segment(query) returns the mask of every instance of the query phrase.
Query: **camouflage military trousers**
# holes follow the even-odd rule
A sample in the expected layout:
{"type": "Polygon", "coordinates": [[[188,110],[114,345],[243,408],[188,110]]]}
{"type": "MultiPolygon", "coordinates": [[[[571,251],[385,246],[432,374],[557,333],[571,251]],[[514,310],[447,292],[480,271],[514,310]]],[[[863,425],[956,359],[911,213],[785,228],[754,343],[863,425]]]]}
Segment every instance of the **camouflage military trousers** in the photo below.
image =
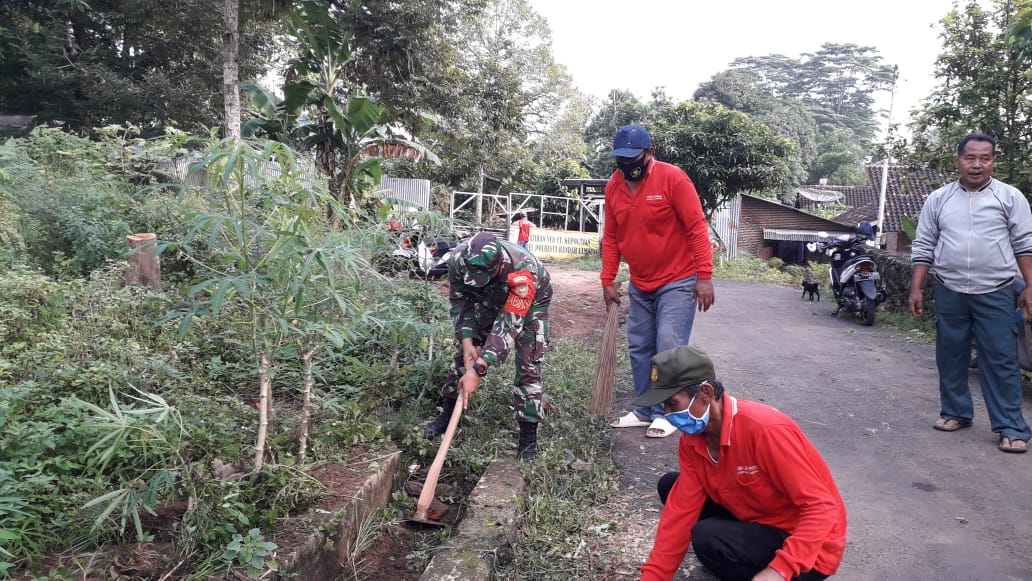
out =
{"type": "MultiPolygon", "coordinates": [[[[543,388],[541,374],[541,364],[548,345],[548,302],[541,305],[533,305],[526,316],[524,324],[512,347],[516,369],[513,394],[514,398],[513,406],[515,419],[519,422],[534,423],[541,421],[543,410],[543,388]]],[[[442,391],[442,396],[449,399],[457,396],[458,381],[465,372],[461,346],[457,344],[457,353],[447,373],[442,391]]],[[[478,346],[483,344],[484,336],[474,338],[474,344],[478,346]]],[[[496,371],[493,367],[489,372],[493,375],[496,371]]],[[[504,361],[499,363],[498,369],[503,365],[504,361]]]]}

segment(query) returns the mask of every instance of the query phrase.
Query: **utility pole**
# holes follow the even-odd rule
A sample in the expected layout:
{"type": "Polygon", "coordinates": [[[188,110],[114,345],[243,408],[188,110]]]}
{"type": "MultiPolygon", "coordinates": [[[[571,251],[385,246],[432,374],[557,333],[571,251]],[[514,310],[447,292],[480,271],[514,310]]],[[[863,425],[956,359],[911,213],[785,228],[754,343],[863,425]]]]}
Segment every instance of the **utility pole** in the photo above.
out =
{"type": "Polygon", "coordinates": [[[887,186],[888,172],[890,160],[889,149],[889,144],[895,91],[898,78],[898,65],[893,66],[893,76],[890,97],[890,103],[886,127],[886,148],[882,171],[880,188],[879,203],[877,218],[878,234],[877,239],[880,247],[884,240],[884,236],[885,228],[884,224],[887,186]]]}

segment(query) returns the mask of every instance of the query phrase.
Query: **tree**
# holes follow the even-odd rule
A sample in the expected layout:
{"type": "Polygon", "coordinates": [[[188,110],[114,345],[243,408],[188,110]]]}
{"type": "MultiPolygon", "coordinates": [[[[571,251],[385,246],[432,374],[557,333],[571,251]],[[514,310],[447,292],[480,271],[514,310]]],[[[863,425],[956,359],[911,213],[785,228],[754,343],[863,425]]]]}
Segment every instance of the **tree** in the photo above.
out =
{"type": "Polygon", "coordinates": [[[821,137],[819,145],[820,154],[814,159],[811,165],[807,183],[813,184],[820,183],[820,179],[827,179],[827,183],[841,185],[864,185],[868,183],[868,179],[864,166],[863,151],[856,142],[852,133],[844,129],[839,129],[826,136],[821,137]]]}
{"type": "MultiPolygon", "coordinates": [[[[291,61],[283,89],[284,99],[255,84],[245,84],[244,88],[257,110],[244,127],[243,133],[248,136],[260,134],[290,141],[315,152],[316,166],[329,179],[329,191],[340,203],[361,202],[365,192],[378,186],[380,175],[380,158],[386,156],[386,145],[399,145],[405,153],[439,162],[437,158],[423,146],[400,135],[388,124],[392,118],[387,108],[374,99],[354,94],[343,77],[353,55],[352,38],[326,6],[310,3],[291,12],[288,18],[293,36],[298,39],[300,54],[291,61]],[[300,122],[309,113],[315,120],[300,122]]],[[[334,215],[335,225],[339,216],[334,215]]]]}
{"type": "Polygon", "coordinates": [[[464,15],[453,41],[458,53],[449,82],[457,88],[453,109],[439,115],[439,122],[422,134],[434,150],[447,161],[429,177],[457,189],[494,192],[511,191],[529,187],[538,180],[537,172],[524,172],[532,163],[528,143],[549,141],[566,115],[577,115],[576,95],[566,70],[554,61],[551,52],[551,34],[546,21],[534,12],[526,0],[488,0],[481,12],[464,15]]]}
{"type": "MultiPolygon", "coordinates": [[[[183,0],[179,2],[123,2],[116,0],[13,0],[0,4],[0,110],[38,115],[38,121],[59,121],[75,131],[112,124],[135,125],[152,134],[171,124],[193,131],[222,124],[224,114],[222,108],[222,19],[212,17],[210,0],[183,0]]],[[[253,80],[265,71],[275,30],[264,22],[270,0],[241,0],[240,77],[253,80]]]]}
{"type": "Polygon", "coordinates": [[[535,193],[559,196],[566,195],[567,191],[561,184],[564,179],[573,178],[586,178],[591,177],[586,167],[587,149],[584,139],[584,131],[589,115],[589,105],[586,99],[575,95],[563,106],[560,118],[555,121],[548,130],[533,136],[527,144],[530,155],[529,160],[525,163],[514,181],[514,187],[519,191],[530,191],[535,193]]]}
{"type": "Polygon", "coordinates": [[[880,64],[881,59],[875,48],[849,44],[824,43],[815,53],[803,53],[798,60],[781,55],[742,58],[734,60],[730,68],[751,71],[759,78],[759,87],[771,97],[797,99],[813,107],[813,113],[825,134],[839,127],[851,129],[860,140],[870,140],[877,130],[873,95],[876,91],[889,89],[894,75],[891,66],[880,64]]]}
{"type": "Polygon", "coordinates": [[[594,149],[594,160],[602,170],[598,175],[612,174],[613,162],[606,158],[612,147],[612,137],[618,128],[629,123],[639,123],[649,130],[657,159],[676,165],[686,171],[698,191],[704,212],[708,217],[732,196],[745,191],[777,191],[790,183],[790,171],[787,161],[793,154],[793,145],[791,141],[777,134],[763,122],[755,120],[745,113],[732,110],[712,100],[693,102],[674,103],[659,89],[648,104],[643,104],[628,92],[612,91],[608,103],[594,115],[586,130],[589,148],[594,149]]]}
{"type": "Polygon", "coordinates": [[[760,87],[761,80],[755,72],[741,69],[730,69],[713,75],[710,81],[701,84],[693,96],[696,101],[711,100],[765,123],[779,135],[795,143],[788,165],[790,171],[789,180],[792,185],[807,182],[813,172],[812,165],[818,154],[819,138],[816,121],[806,104],[794,98],[775,98],[764,92],[760,87]]]}
{"type": "Polygon", "coordinates": [[[1032,3],[1023,3],[1019,9],[1015,18],[1007,30],[1007,38],[1008,42],[1013,43],[1020,52],[1026,57],[1032,57],[1032,3]]]}
{"type": "Polygon", "coordinates": [[[862,175],[861,161],[877,129],[873,95],[877,91],[889,88],[893,78],[893,68],[880,64],[881,58],[874,48],[848,44],[825,43],[815,53],[803,53],[798,59],[778,54],[736,59],[729,70],[717,74],[696,92],[695,99],[708,98],[745,113],[767,124],[778,133],[797,144],[789,160],[790,183],[815,182],[823,177],[838,183],[856,184],[862,175]]]}
{"type": "Polygon", "coordinates": [[[600,178],[608,177],[614,170],[614,162],[607,157],[612,148],[614,135],[620,127],[633,123],[644,123],[650,116],[651,108],[628,91],[612,90],[605,101],[595,111],[585,131],[585,140],[587,144],[588,167],[591,175],[600,178]]]}
{"type": "MultiPolygon", "coordinates": [[[[162,243],[160,250],[173,250],[197,266],[198,276],[185,291],[192,302],[167,314],[165,321],[179,321],[179,332],[186,335],[195,321],[230,309],[237,313],[233,321],[252,342],[258,385],[259,418],[254,467],[259,470],[265,461],[265,445],[270,421],[273,372],[284,343],[293,343],[303,366],[305,407],[310,394],[312,357],[319,346],[343,347],[348,329],[345,321],[364,311],[357,293],[361,280],[376,274],[356,249],[342,242],[339,233],[327,228],[320,208],[337,203],[321,188],[306,186],[294,152],[281,143],[228,139],[216,144],[208,143],[200,163],[211,178],[204,195],[219,205],[209,213],[195,215],[190,231],[179,241],[162,243]]],[[[303,457],[307,425],[303,425],[300,449],[303,457]]],[[[181,198],[197,194],[182,187],[181,198]]]]}
{"type": "Polygon", "coordinates": [[[393,2],[355,2],[347,0],[326,0],[338,25],[350,38],[351,58],[340,75],[355,92],[373,97],[386,106],[403,123],[419,133],[428,121],[420,114],[429,112],[446,118],[461,113],[463,102],[459,97],[465,88],[456,75],[456,68],[462,65],[464,45],[473,41],[465,27],[470,20],[477,21],[489,0],[428,0],[393,2]]]}
{"type": "Polygon", "coordinates": [[[677,165],[686,171],[693,181],[701,199],[704,212],[708,217],[728,199],[741,192],[778,190],[788,184],[789,170],[786,161],[791,155],[793,146],[790,141],[777,135],[763,123],[711,101],[664,105],[653,112],[650,129],[658,159],[677,165]]]}
{"type": "Polygon", "coordinates": [[[729,69],[713,75],[710,80],[700,84],[693,96],[693,100],[711,100],[721,104],[730,109],[750,113],[761,111],[765,108],[771,108],[770,102],[780,102],[778,98],[773,96],[761,86],[761,78],[757,72],[745,69],[729,69]]]}
{"type": "Polygon", "coordinates": [[[993,0],[987,8],[973,1],[961,9],[954,9],[940,21],[943,51],[936,60],[936,75],[941,83],[924,102],[913,125],[913,161],[945,170],[952,169],[956,143],[967,133],[979,130],[997,138],[999,156],[994,175],[1027,193],[1032,187],[1028,168],[1032,160],[1032,76],[1029,72],[1031,55],[1023,51],[1020,44],[1008,42],[1006,32],[1009,24],[1018,21],[1019,8],[1028,6],[1028,1],[993,0]]]}
{"type": "Polygon", "coordinates": [[[224,0],[223,65],[224,120],[223,125],[227,137],[240,138],[240,128],[240,96],[238,84],[239,80],[239,0],[224,0]]]}

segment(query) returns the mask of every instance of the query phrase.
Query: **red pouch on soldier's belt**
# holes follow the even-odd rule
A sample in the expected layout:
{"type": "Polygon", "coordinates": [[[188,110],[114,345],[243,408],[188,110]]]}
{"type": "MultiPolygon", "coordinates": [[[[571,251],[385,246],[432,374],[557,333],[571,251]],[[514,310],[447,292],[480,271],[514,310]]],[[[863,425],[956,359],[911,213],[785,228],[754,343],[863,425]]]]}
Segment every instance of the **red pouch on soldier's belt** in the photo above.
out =
{"type": "Polygon", "coordinates": [[[526,270],[521,270],[508,275],[508,281],[509,293],[504,308],[505,311],[514,313],[522,316],[526,316],[534,299],[536,290],[534,282],[534,278],[530,271],[526,270]]]}

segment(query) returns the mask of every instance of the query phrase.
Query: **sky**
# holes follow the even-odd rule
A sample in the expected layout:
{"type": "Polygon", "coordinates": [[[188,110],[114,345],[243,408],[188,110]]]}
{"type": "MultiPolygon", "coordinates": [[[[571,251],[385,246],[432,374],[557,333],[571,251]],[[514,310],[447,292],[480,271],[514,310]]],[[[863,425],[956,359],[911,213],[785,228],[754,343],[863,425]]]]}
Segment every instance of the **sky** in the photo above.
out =
{"type": "Polygon", "coordinates": [[[714,1],[664,0],[529,0],[535,11],[549,21],[553,39],[553,56],[567,68],[580,92],[603,98],[613,89],[629,90],[640,99],[647,100],[654,88],[661,85],[673,100],[689,100],[700,83],[726,68],[735,58],[779,54],[795,58],[805,52],[817,52],[823,43],[855,44],[877,48],[885,64],[899,66],[899,77],[894,98],[886,91],[876,96],[877,106],[883,111],[882,124],[892,104],[892,122],[906,124],[910,112],[934,89],[933,64],[942,47],[935,24],[953,8],[953,0],[872,0],[844,3],[827,0],[720,0],[714,1]]]}

